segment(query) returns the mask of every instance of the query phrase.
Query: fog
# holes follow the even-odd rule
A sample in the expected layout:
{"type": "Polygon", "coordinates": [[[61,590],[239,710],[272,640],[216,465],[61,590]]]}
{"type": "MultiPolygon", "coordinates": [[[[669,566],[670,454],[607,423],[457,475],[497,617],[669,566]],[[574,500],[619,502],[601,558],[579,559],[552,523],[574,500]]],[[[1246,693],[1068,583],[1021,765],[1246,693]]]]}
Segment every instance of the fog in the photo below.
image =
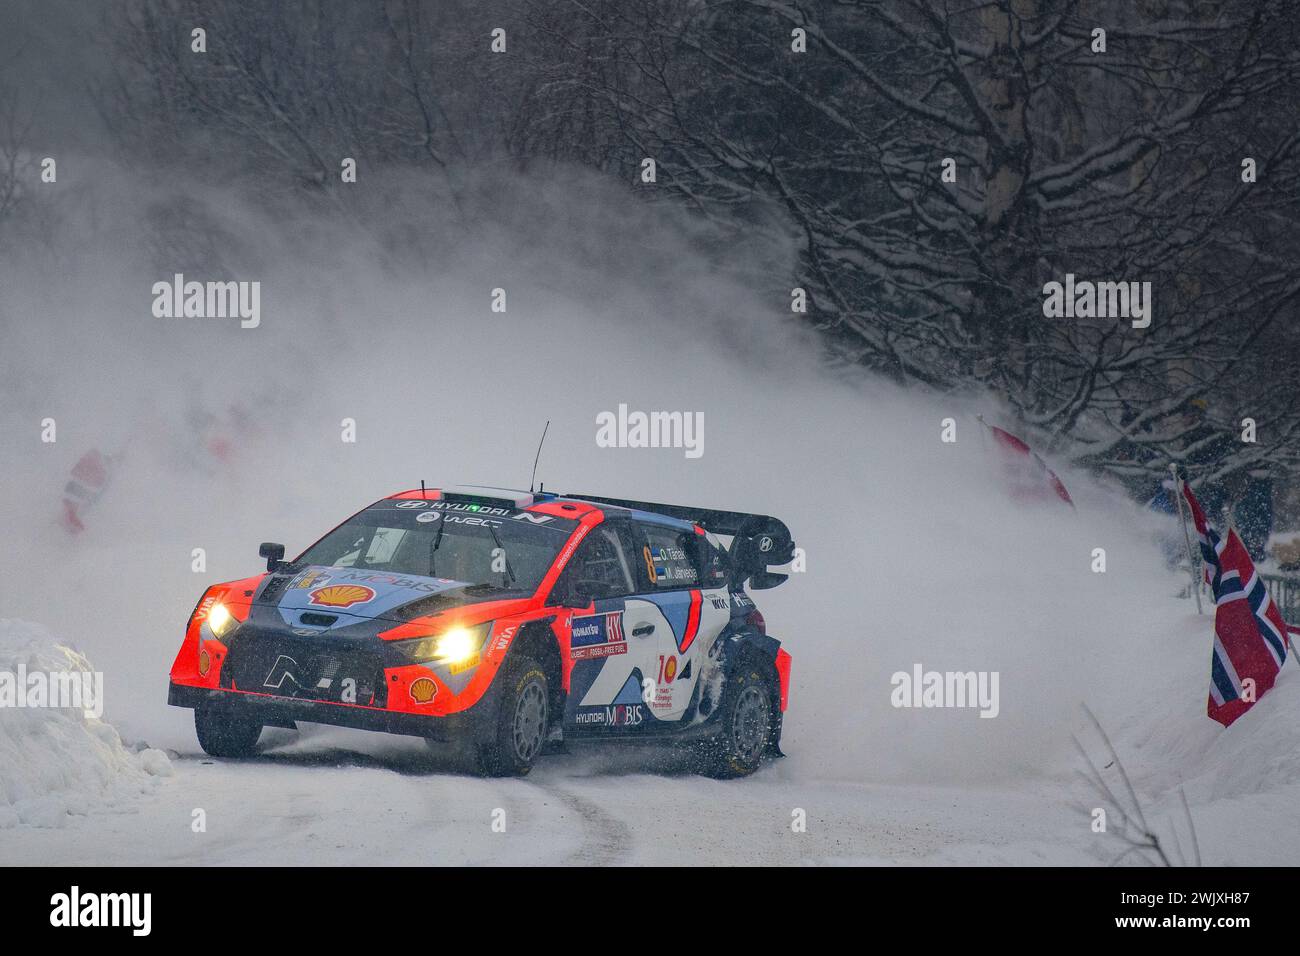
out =
{"type": "Polygon", "coordinates": [[[192,748],[190,712],[166,707],[167,675],[188,614],[207,584],[258,573],[257,543],[282,540],[292,554],[369,501],[420,483],[526,486],[543,423],[552,422],[537,473],[545,488],[770,513],[785,519],[806,555],[806,569],[775,590],[753,593],[773,632],[795,658],[782,773],[815,779],[948,781],[1058,772],[1083,700],[1102,712],[1123,707],[1163,664],[1142,639],[1169,614],[1176,582],[1151,541],[1158,522],[1084,476],[1062,472],[1078,508],[1024,505],[1008,498],[974,415],[1008,422],[992,397],[912,393],[824,362],[814,334],[794,321],[787,297],[763,297],[756,276],[795,275],[794,250],[771,220],[756,212],[751,237],[712,254],[709,231],[682,211],[637,200],[625,187],[562,168],[527,176],[495,169],[458,177],[453,203],[444,184],[398,170],[364,170],[353,200],[294,207],[188,180],[162,181],[81,156],[60,162],[60,199],[44,209],[0,266],[0,438],[5,454],[3,508],[9,546],[0,551],[0,615],[41,622],[106,672],[107,715],[128,739],[192,748]],[[890,674],[924,668],[1000,672],[1000,716],[892,708],[890,674]],[[179,272],[193,279],[261,282],[261,326],[242,330],[237,319],[154,317],[151,287],[179,272]],[[682,449],[598,448],[595,416],[623,404],[633,409],[703,412],[703,457],[689,459],[682,449]],[[90,447],[123,456],[113,480],[75,537],[59,526],[60,496],[70,468],[90,447]],[[210,454],[193,422],[239,403],[253,415],[225,461],[210,454]],[[939,441],[943,418],[957,419],[957,443],[939,441]],[[57,421],[57,442],[41,443],[42,419],[57,421]],[[356,420],[356,443],[340,441],[343,419],[356,420]],[[1107,549],[1107,572],[1090,570],[1096,547],[1107,549]],[[506,313],[491,311],[492,289],[506,290],[506,313]],[[191,571],[193,548],[206,550],[206,572],[191,571]]]}

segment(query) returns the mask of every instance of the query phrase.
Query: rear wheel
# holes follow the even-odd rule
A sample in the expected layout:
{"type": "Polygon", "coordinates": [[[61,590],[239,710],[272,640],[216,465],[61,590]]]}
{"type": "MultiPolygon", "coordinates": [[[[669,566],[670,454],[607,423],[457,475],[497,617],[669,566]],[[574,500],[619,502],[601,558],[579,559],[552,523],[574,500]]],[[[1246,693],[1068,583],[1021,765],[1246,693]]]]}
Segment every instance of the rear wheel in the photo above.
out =
{"type": "Polygon", "coordinates": [[[512,661],[498,679],[503,681],[499,715],[491,737],[479,744],[479,758],[483,771],[490,776],[521,776],[527,774],[546,743],[549,723],[549,684],[542,666],[530,658],[520,657],[512,661]]]}
{"type": "Polygon", "coordinates": [[[772,734],[773,724],[772,681],[763,668],[746,662],[727,682],[722,699],[719,731],[704,747],[704,772],[713,777],[731,778],[749,775],[758,769],[772,734]]]}
{"type": "Polygon", "coordinates": [[[264,725],[254,719],[229,708],[200,707],[195,709],[195,729],[201,748],[211,756],[235,758],[253,756],[256,752],[256,746],[264,725]]]}

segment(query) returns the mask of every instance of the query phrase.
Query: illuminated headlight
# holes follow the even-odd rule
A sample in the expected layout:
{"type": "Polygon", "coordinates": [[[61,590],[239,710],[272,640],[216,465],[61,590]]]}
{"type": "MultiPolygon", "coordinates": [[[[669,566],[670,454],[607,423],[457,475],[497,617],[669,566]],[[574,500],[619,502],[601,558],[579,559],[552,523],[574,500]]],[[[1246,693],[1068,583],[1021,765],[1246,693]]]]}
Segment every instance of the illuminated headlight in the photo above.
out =
{"type": "Polygon", "coordinates": [[[491,621],[470,628],[455,627],[438,635],[411,640],[396,642],[395,647],[413,663],[424,663],[447,664],[453,667],[471,662],[480,652],[491,626],[491,621]]]}
{"type": "Polygon", "coordinates": [[[219,639],[229,632],[237,623],[225,604],[218,602],[213,604],[208,613],[207,622],[212,634],[219,639]]]}

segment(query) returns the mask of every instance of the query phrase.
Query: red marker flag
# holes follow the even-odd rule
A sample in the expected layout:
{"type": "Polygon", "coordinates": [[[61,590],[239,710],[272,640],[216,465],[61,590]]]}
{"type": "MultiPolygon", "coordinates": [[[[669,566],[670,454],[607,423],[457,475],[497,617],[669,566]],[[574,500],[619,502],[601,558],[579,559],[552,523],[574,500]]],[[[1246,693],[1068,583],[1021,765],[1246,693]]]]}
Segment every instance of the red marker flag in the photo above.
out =
{"type": "Polygon", "coordinates": [[[984,423],[981,417],[981,422],[989,429],[1003,457],[1013,496],[1021,500],[1049,500],[1054,496],[1073,507],[1072,499],[1060,479],[1032,449],[1021,439],[1000,428],[984,423]]]}
{"type": "Polygon", "coordinates": [[[111,459],[101,454],[98,449],[90,449],[75,463],[64,489],[62,503],[62,523],[66,530],[74,534],[84,531],[83,517],[85,512],[101,495],[109,480],[111,459]]]}

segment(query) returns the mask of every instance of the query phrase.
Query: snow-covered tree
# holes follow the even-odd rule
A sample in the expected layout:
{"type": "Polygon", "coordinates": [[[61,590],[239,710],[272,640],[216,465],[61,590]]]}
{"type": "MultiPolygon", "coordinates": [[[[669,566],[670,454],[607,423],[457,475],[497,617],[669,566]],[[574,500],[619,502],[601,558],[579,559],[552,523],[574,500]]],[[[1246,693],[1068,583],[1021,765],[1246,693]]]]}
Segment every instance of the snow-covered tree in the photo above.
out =
{"type": "Polygon", "coordinates": [[[1300,98],[1300,22],[1290,0],[996,0],[973,4],[936,0],[515,0],[480,3],[282,4],[152,0],[122,5],[107,26],[118,80],[103,97],[105,113],[132,155],[197,165],[278,195],[286,187],[345,203],[339,161],[352,156],[362,175],[379,164],[424,170],[455,189],[455,170],[506,158],[519,164],[577,162],[607,170],[649,200],[686,202],[723,237],[771,230],[800,250],[798,271],[770,277],[774,304],[803,288],[808,308],[791,316],[822,331],[833,359],[934,388],[979,387],[996,396],[1038,441],[1148,489],[1170,460],[1194,462],[1206,481],[1300,464],[1300,403],[1294,399],[1300,336],[1290,318],[1300,301],[1300,146],[1291,105],[1300,98]],[[1070,275],[1088,283],[1150,283],[1150,317],[1045,315],[1045,289],[1070,275]],[[1246,418],[1256,423],[1256,442],[1238,440],[1246,418]],[[191,29],[205,29],[206,51],[193,51],[191,29]]]}
{"type": "Polygon", "coordinates": [[[947,388],[976,382],[1004,398],[1023,425],[1091,463],[1147,486],[1168,460],[1194,458],[1212,444],[1216,474],[1298,460],[1300,403],[1294,399],[1300,344],[1290,322],[1300,294],[1300,137],[1290,116],[1300,90],[1299,20],[1286,0],[1252,0],[1229,6],[1192,0],[1002,0],[974,5],[925,0],[736,0],[701,5],[631,0],[547,7],[534,18],[548,45],[526,146],[627,170],[641,156],[656,157],[662,186],[709,216],[739,224],[756,197],[781,206],[802,247],[802,271],[789,282],[809,289],[809,319],[825,332],[836,355],[903,380],[947,388]],[[1135,329],[1127,318],[1046,318],[1043,287],[1069,274],[1088,281],[1152,283],[1151,327],[1135,329]],[[1223,442],[1247,416],[1260,423],[1257,444],[1223,442]]]}

